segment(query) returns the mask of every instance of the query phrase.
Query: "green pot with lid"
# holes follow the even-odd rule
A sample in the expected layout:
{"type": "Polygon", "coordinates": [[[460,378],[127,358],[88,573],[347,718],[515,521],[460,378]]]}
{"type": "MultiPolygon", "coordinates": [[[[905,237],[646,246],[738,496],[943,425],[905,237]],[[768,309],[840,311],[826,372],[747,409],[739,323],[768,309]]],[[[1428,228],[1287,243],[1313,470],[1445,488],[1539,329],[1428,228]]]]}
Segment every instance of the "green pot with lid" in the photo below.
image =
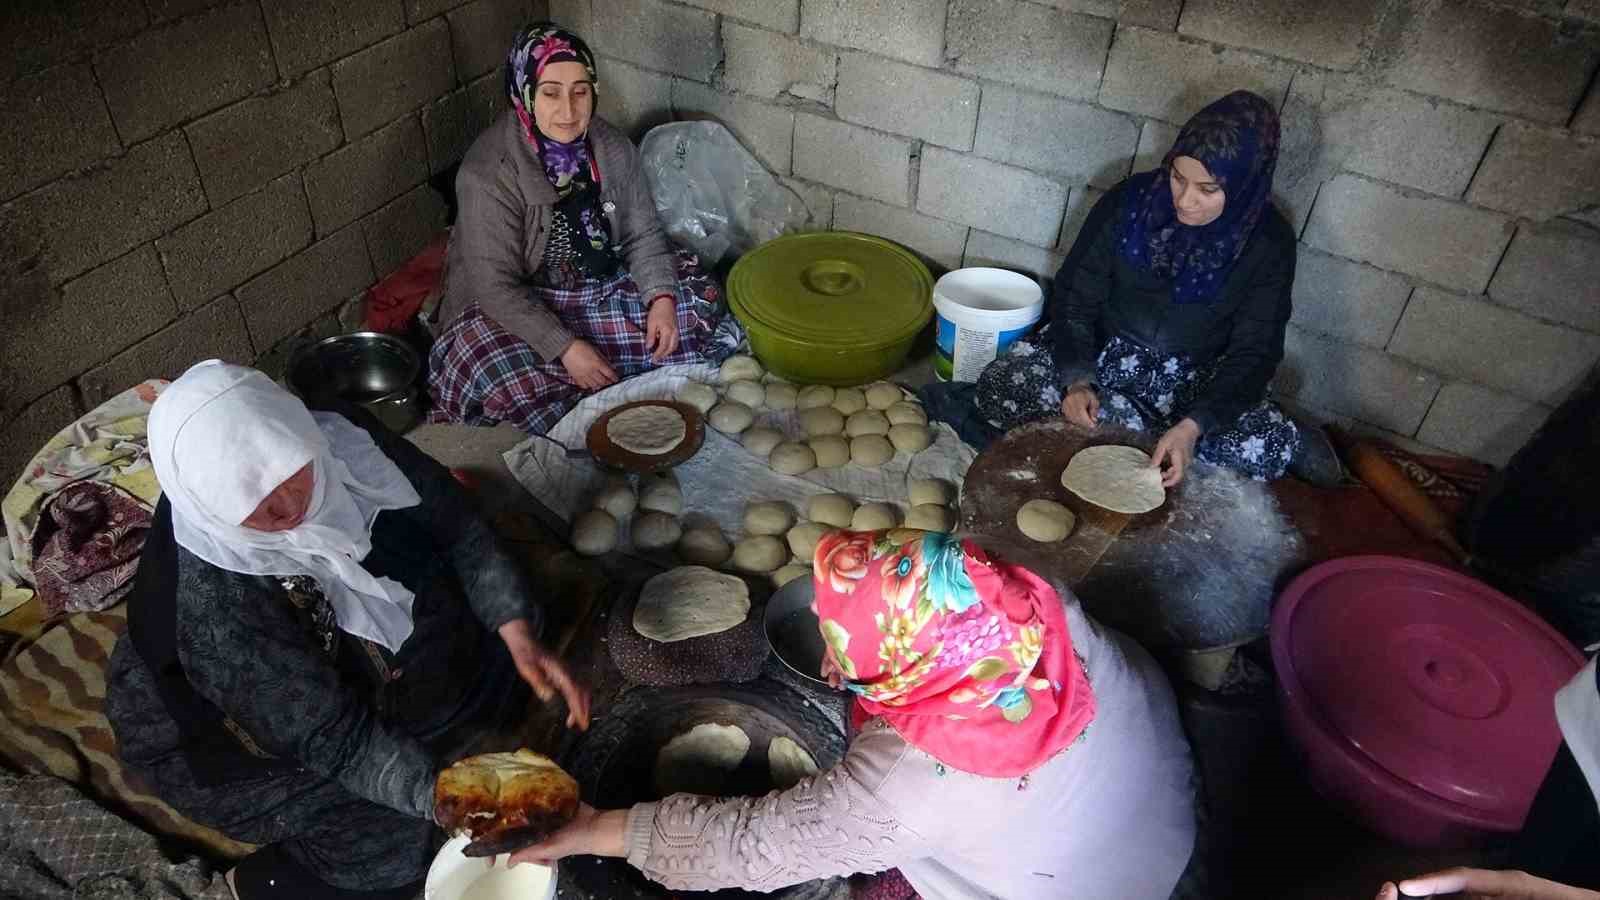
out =
{"type": "Polygon", "coordinates": [[[730,307],[747,331],[754,354],[768,370],[788,380],[805,384],[854,385],[885,377],[901,368],[916,338],[931,320],[933,279],[927,267],[909,251],[880,237],[850,232],[818,232],[781,236],[746,253],[733,267],[727,286],[730,307]]]}

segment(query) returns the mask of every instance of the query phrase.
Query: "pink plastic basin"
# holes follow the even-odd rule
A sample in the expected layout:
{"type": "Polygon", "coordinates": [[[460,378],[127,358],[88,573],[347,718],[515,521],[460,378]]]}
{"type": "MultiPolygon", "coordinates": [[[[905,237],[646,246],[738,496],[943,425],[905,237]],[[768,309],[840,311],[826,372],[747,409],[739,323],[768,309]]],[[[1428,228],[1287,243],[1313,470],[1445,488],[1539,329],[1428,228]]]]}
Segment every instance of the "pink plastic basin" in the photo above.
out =
{"type": "Polygon", "coordinates": [[[1271,647],[1278,678],[1279,697],[1290,738],[1304,756],[1312,783],[1320,793],[1377,832],[1399,842],[1422,847],[1463,847],[1493,834],[1518,831],[1560,743],[1552,696],[1584,663],[1583,657],[1550,627],[1513,600],[1475,580],[1435,565],[1387,556],[1357,556],[1319,564],[1295,579],[1278,600],[1272,616],[1271,647]]]}

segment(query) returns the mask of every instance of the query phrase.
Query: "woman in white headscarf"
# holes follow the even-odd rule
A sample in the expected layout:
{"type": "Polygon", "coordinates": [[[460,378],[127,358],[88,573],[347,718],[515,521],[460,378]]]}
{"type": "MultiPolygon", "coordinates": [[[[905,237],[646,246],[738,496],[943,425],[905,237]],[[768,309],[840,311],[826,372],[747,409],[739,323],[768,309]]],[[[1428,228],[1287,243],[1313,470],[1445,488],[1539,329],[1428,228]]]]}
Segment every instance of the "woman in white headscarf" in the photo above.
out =
{"type": "Polygon", "coordinates": [[[315,413],[258,371],[213,361],[194,366],[163,393],[148,417],[151,458],[163,489],[130,603],[128,633],[113,654],[107,706],[122,758],[177,810],[238,840],[265,845],[228,874],[237,898],[410,897],[433,852],[433,786],[437,770],[523,705],[518,673],[545,699],[562,694],[571,727],[588,727],[588,695],[536,641],[543,617],[525,578],[445,469],[356,409],[315,413]]]}

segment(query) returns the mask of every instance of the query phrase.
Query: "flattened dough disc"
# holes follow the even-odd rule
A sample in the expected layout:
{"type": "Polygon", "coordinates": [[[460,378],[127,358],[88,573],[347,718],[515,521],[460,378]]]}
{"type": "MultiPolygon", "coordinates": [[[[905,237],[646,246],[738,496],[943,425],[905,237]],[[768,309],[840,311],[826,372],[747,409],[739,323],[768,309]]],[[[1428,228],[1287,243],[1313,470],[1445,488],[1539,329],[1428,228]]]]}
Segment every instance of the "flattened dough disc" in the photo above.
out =
{"type": "Polygon", "coordinates": [[[1086,501],[1115,512],[1131,514],[1145,513],[1160,507],[1166,499],[1160,472],[1152,466],[1150,456],[1138,448],[1121,445],[1101,445],[1085,448],[1074,454],[1061,476],[1062,485],[1086,501]]]}
{"type": "Polygon", "coordinates": [[[703,566],[683,566],[653,577],[643,587],[633,615],[633,625],[640,635],[659,642],[668,643],[722,632],[743,622],[750,611],[749,587],[740,579],[703,566]]]}
{"type": "Polygon", "coordinates": [[[686,436],[686,422],[682,414],[672,406],[650,404],[623,409],[609,419],[606,426],[606,434],[616,446],[632,453],[651,456],[667,453],[676,448],[686,436]]]}

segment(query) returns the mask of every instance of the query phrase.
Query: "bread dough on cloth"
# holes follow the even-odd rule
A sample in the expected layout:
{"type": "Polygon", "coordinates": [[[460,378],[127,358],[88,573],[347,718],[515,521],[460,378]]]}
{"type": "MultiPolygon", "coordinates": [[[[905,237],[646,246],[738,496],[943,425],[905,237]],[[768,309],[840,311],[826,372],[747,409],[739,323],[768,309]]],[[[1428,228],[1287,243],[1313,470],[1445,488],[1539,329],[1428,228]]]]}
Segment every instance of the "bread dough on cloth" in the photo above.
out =
{"type": "Polygon", "coordinates": [[[775,789],[786,790],[803,779],[818,774],[818,768],[811,754],[793,740],[783,735],[770,739],[767,754],[770,780],[775,789]]]}
{"type": "Polygon", "coordinates": [[[1059,503],[1046,499],[1032,499],[1021,505],[1016,514],[1016,526],[1029,539],[1039,542],[1054,542],[1066,538],[1074,528],[1076,518],[1070,509],[1059,503]]]}
{"type": "Polygon", "coordinates": [[[1160,472],[1152,466],[1149,455],[1135,447],[1119,445],[1101,445],[1082,449],[1075,453],[1060,477],[1062,485],[1084,500],[1114,512],[1133,514],[1148,512],[1161,506],[1165,498],[1160,472]]]}
{"type": "Polygon", "coordinates": [[[751,745],[750,736],[739,726],[714,723],[701,723],[668,741],[658,752],[654,768],[654,783],[660,798],[677,793],[690,793],[714,796],[727,795],[727,783],[748,752],[751,745]]]}
{"type": "Polygon", "coordinates": [[[618,602],[606,626],[604,647],[623,676],[630,683],[665,687],[683,685],[749,681],[759,676],[770,652],[759,610],[772,589],[766,577],[751,579],[728,573],[729,577],[739,578],[749,590],[747,597],[753,611],[740,622],[722,631],[668,642],[653,640],[640,634],[634,624],[634,613],[643,598],[643,589],[618,602]]]}
{"type": "Polygon", "coordinates": [[[623,410],[612,416],[606,424],[606,433],[611,442],[623,450],[642,455],[658,455],[670,452],[681,444],[686,435],[686,423],[681,412],[670,406],[650,404],[623,410]]]}
{"type": "Polygon", "coordinates": [[[750,610],[749,588],[742,579],[703,566],[691,565],[676,568],[651,578],[644,585],[633,614],[633,626],[642,636],[655,641],[667,643],[723,632],[744,621],[750,610]]]}
{"type": "Polygon", "coordinates": [[[497,752],[468,757],[445,768],[436,779],[434,791],[436,822],[450,834],[466,833],[473,841],[510,841],[509,850],[532,844],[572,821],[578,811],[579,791],[576,781],[549,758],[526,749],[509,752],[497,752]]]}

